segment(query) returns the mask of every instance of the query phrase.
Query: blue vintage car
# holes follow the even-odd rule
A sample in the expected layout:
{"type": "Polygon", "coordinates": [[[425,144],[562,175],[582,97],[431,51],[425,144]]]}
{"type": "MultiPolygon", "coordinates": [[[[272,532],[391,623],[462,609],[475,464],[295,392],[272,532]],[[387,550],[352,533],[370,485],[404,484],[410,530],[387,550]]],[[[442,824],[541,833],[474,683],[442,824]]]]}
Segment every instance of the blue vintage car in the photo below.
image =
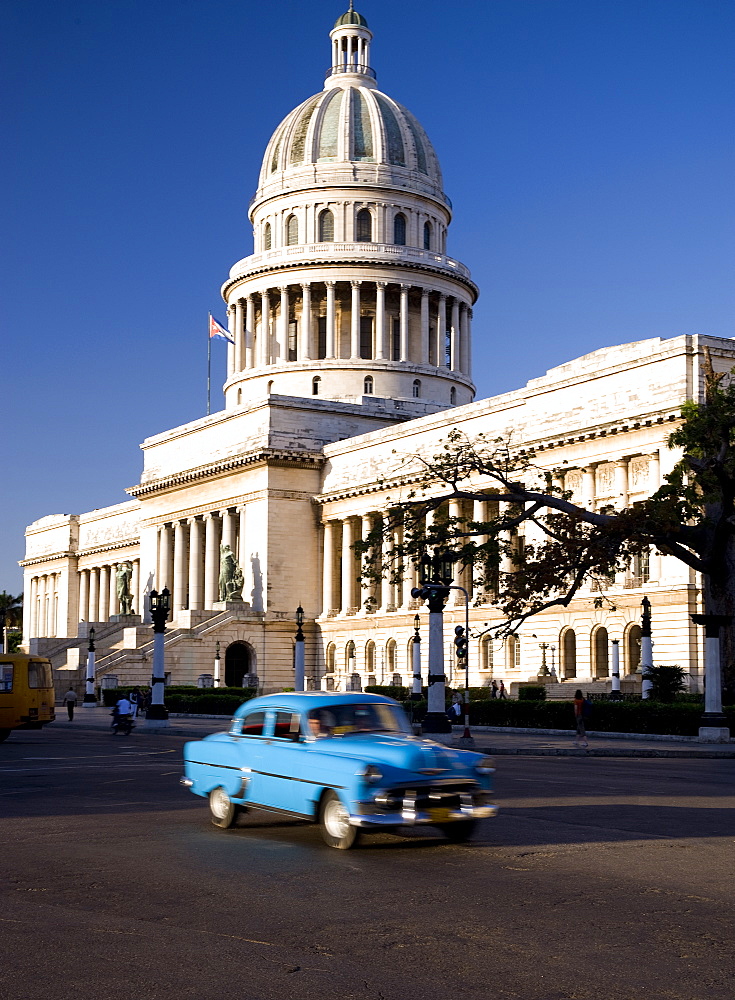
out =
{"type": "Polygon", "coordinates": [[[467,840],[479,819],[495,815],[497,809],[491,802],[492,760],[477,753],[451,749],[430,740],[414,736],[404,710],[395,701],[377,694],[309,692],[267,695],[246,702],[235,712],[230,729],[184,745],[185,776],[180,780],[196,794],[208,798],[212,823],[226,829],[251,807],[319,823],[326,844],[343,850],[354,846],[361,831],[382,831],[421,824],[436,824],[452,842],[467,840]]]}

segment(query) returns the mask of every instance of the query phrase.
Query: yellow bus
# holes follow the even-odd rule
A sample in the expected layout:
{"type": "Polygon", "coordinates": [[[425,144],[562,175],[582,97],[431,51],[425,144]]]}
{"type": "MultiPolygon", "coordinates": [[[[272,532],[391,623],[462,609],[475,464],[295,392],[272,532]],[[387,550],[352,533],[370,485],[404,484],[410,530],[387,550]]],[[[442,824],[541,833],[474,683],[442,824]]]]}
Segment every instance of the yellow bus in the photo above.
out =
{"type": "Polygon", "coordinates": [[[55,720],[55,696],[51,663],[45,658],[23,654],[0,654],[0,743],[7,739],[13,729],[38,729],[55,720]]]}

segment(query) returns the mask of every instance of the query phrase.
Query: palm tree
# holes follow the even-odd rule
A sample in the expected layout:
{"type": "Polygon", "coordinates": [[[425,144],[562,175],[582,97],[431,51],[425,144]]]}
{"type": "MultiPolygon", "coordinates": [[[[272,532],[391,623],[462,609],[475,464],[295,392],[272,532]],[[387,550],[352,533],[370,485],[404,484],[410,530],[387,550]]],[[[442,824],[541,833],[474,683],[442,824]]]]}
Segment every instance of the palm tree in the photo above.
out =
{"type": "Polygon", "coordinates": [[[0,640],[3,644],[3,651],[8,652],[5,648],[6,628],[14,628],[22,626],[23,609],[23,595],[14,596],[4,591],[0,592],[0,640]]]}

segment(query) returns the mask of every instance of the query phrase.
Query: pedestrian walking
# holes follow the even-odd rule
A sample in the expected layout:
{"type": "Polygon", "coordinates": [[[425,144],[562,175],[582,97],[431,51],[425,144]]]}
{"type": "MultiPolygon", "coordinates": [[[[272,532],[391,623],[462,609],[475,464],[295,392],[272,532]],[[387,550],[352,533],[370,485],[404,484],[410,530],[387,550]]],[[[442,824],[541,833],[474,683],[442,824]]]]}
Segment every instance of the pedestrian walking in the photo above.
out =
{"type": "Polygon", "coordinates": [[[78,699],[78,696],[71,686],[64,696],[63,702],[66,706],[68,715],[68,720],[73,722],[74,713],[74,709],[78,699]]]}
{"type": "Polygon", "coordinates": [[[501,699],[507,699],[507,692],[503,681],[501,680],[499,688],[498,697],[501,699]]]}
{"type": "Polygon", "coordinates": [[[496,699],[498,695],[498,685],[497,680],[493,679],[491,686],[491,699],[496,699]]]}
{"type": "Polygon", "coordinates": [[[588,703],[584,697],[583,693],[579,688],[575,692],[573,705],[576,727],[576,742],[579,747],[588,747],[585,725],[585,716],[588,711],[588,703]]]}
{"type": "Polygon", "coordinates": [[[138,712],[142,705],[142,696],[139,687],[135,686],[129,694],[129,699],[131,706],[131,714],[133,719],[137,718],[138,712]]]}

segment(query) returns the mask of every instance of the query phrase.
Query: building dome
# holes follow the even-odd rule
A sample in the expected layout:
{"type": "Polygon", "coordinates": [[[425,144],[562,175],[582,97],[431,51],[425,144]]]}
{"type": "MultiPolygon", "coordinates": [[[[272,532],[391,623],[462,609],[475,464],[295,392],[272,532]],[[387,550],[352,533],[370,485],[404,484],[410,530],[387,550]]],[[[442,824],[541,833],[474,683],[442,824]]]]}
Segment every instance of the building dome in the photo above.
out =
{"type": "Polygon", "coordinates": [[[376,164],[388,168],[399,187],[412,187],[412,179],[421,191],[429,187],[444,201],[441,171],[436,153],[422,126],[405,107],[373,87],[358,86],[346,81],[341,86],[331,87],[308,99],[288,115],[276,129],[267,147],[260,175],[260,190],[288,180],[290,175],[301,173],[304,168],[324,167],[331,173],[335,166],[376,164]]]}
{"type": "Polygon", "coordinates": [[[351,3],[349,10],[339,18],[336,20],[334,27],[337,28],[346,25],[358,25],[367,28],[368,24],[365,18],[354,10],[351,3]]]}

